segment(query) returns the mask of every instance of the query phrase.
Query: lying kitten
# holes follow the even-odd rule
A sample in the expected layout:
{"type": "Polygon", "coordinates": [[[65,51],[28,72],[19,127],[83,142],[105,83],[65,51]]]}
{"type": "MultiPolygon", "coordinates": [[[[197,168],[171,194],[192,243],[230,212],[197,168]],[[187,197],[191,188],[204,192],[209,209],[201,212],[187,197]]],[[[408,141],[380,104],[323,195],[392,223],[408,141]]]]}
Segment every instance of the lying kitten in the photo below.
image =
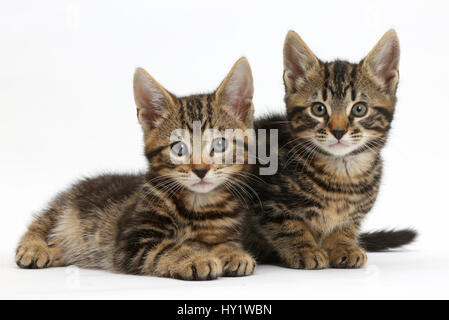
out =
{"type": "MultiPolygon", "coordinates": [[[[138,119],[143,129],[146,157],[151,167],[145,175],[105,175],[81,181],[60,195],[36,218],[20,241],[17,251],[16,262],[21,268],[41,268],[68,265],[102,269],[132,274],[152,275],[190,280],[214,279],[220,276],[245,276],[253,273],[256,266],[254,259],[241,248],[239,231],[242,218],[240,206],[232,191],[249,168],[243,164],[207,164],[203,162],[192,164],[191,138],[181,134],[175,135],[175,141],[171,140],[173,130],[184,129],[191,134],[196,120],[202,133],[211,127],[219,130],[252,128],[253,108],[252,104],[253,86],[251,71],[247,59],[240,58],[217,90],[213,94],[196,95],[180,98],[171,94],[142,69],[137,69],[134,78],[134,90],[138,119]]],[[[200,146],[212,160],[237,151],[222,137],[202,141],[200,146]]]]}
{"type": "Polygon", "coordinates": [[[382,167],[380,152],[386,141],[395,109],[397,88],[399,77],[399,41],[394,31],[388,31],[366,58],[357,64],[338,60],[328,63],[320,61],[295,32],[290,31],[286,37],[284,49],[284,73],[286,116],[272,116],[256,122],[255,128],[279,129],[279,172],[273,176],[261,176],[265,183],[255,184],[262,205],[262,209],[257,201],[246,220],[245,247],[261,261],[279,262],[291,268],[318,269],[329,266],[337,268],[361,268],[367,260],[364,248],[374,251],[384,250],[411,242],[416,234],[411,230],[379,232],[359,235],[360,224],[375,202],[379,189],[382,167]]]}

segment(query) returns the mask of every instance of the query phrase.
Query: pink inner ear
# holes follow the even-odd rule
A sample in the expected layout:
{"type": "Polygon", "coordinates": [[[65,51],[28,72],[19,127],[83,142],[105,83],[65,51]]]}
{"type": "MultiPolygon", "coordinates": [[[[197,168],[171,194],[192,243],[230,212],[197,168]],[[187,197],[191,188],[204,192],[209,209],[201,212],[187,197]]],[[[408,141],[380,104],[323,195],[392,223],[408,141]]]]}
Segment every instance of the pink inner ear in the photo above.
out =
{"type": "Polygon", "coordinates": [[[153,126],[155,122],[161,118],[162,116],[160,113],[156,112],[156,110],[152,108],[143,108],[137,111],[139,116],[139,112],[142,118],[146,121],[152,126],[153,126]]]}
{"type": "Polygon", "coordinates": [[[396,74],[395,75],[395,70],[397,70],[398,66],[398,60],[397,58],[399,54],[399,51],[397,47],[397,46],[392,45],[388,53],[384,56],[381,62],[381,69],[379,73],[379,77],[380,75],[384,80],[386,84],[390,84],[391,82],[394,78],[396,74]]]}
{"type": "Polygon", "coordinates": [[[245,85],[247,86],[242,86],[238,87],[237,92],[229,93],[232,97],[229,97],[231,110],[241,121],[245,120],[248,114],[251,104],[250,89],[249,85],[245,85]]]}
{"type": "Polygon", "coordinates": [[[374,76],[381,82],[382,90],[388,90],[392,89],[392,86],[397,79],[400,53],[399,42],[396,35],[390,32],[383,37],[372,51],[371,51],[366,60],[367,65],[374,76]]]}
{"type": "Polygon", "coordinates": [[[232,105],[231,106],[232,111],[241,121],[245,121],[245,120],[247,116],[251,105],[251,101],[248,101],[246,98],[245,100],[237,102],[232,105]]]}
{"type": "Polygon", "coordinates": [[[294,80],[305,75],[305,71],[300,64],[305,62],[300,60],[302,58],[301,55],[294,51],[298,50],[291,45],[288,45],[287,48],[285,56],[285,62],[286,66],[285,66],[288,71],[287,76],[292,80],[294,80]]]}
{"type": "Polygon", "coordinates": [[[250,67],[246,59],[241,58],[237,61],[231,71],[219,87],[216,92],[220,104],[225,108],[227,108],[227,112],[233,115],[242,121],[246,121],[251,106],[251,102],[253,94],[253,81],[250,67]]]}
{"type": "Polygon", "coordinates": [[[152,78],[145,74],[141,72],[135,74],[134,88],[134,92],[137,105],[137,111],[138,117],[144,121],[151,126],[153,126],[157,120],[161,118],[163,109],[167,103],[167,101],[163,93],[161,88],[153,82],[152,78]]]}
{"type": "Polygon", "coordinates": [[[149,90],[139,90],[137,97],[138,104],[137,111],[138,118],[139,116],[147,122],[152,126],[157,120],[161,118],[161,105],[160,107],[161,99],[156,97],[156,93],[149,90]]]}

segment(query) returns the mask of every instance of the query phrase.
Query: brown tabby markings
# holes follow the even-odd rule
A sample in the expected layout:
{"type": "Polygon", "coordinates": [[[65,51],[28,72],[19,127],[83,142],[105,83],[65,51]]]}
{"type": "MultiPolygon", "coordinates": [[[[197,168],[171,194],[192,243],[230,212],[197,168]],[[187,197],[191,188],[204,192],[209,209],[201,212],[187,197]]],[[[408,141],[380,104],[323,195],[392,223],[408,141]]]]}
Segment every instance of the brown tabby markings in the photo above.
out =
{"type": "Polygon", "coordinates": [[[380,152],[386,140],[393,116],[396,101],[397,71],[399,52],[397,35],[392,31],[387,33],[366,59],[356,65],[341,60],[328,63],[318,60],[296,33],[290,32],[287,36],[284,49],[285,69],[284,78],[286,94],[287,117],[273,116],[257,121],[254,127],[268,129],[279,128],[279,161],[281,169],[274,177],[263,177],[266,183],[258,185],[258,192],[263,204],[263,208],[255,206],[245,222],[246,230],[245,247],[256,256],[259,261],[278,261],[291,268],[320,269],[329,266],[340,268],[360,268],[366,263],[366,255],[358,240],[360,223],[373,206],[378,193],[382,168],[380,152]],[[323,146],[326,142],[340,135],[350,140],[347,154],[338,154],[323,146]],[[362,103],[368,107],[367,115],[355,117],[351,110],[358,103],[362,103]],[[312,112],[312,107],[317,104],[325,107],[324,115],[318,116],[312,112]]]}
{"type": "Polygon", "coordinates": [[[205,165],[174,165],[170,160],[171,145],[169,140],[172,130],[180,128],[192,131],[193,120],[201,121],[202,129],[215,128],[222,130],[229,128],[245,130],[252,127],[252,80],[248,62],[244,59],[240,59],[216,92],[209,95],[197,95],[181,98],[177,98],[163,88],[143,70],[137,70],[135,78],[135,93],[139,120],[144,130],[145,152],[151,168],[145,175],[105,175],[82,181],[58,197],[31,225],[19,244],[16,257],[17,264],[24,268],[40,268],[73,264],[84,268],[97,268],[125,273],[152,275],[190,280],[214,279],[220,276],[245,276],[253,273],[256,266],[254,259],[243,250],[240,239],[241,207],[228,184],[223,183],[206,193],[192,191],[183,181],[200,167],[218,179],[240,179],[249,168],[245,165],[205,165]]]}

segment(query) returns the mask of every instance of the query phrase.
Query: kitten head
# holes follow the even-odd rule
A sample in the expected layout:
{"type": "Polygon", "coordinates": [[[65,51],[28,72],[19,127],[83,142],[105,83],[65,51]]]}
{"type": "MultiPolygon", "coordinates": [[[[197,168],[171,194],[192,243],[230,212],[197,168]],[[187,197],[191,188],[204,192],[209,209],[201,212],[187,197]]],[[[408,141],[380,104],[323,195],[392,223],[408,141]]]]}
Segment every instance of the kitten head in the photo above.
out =
{"type": "MultiPolygon", "coordinates": [[[[226,186],[243,174],[248,162],[230,163],[226,159],[233,158],[238,146],[245,148],[245,142],[225,135],[225,130],[234,129],[244,130],[253,128],[253,81],[250,67],[246,58],[241,58],[234,65],[217,90],[210,94],[193,95],[185,97],[177,97],[165,89],[143,69],[137,69],[134,78],[134,92],[138,119],[143,129],[145,146],[145,153],[150,165],[150,173],[155,185],[166,190],[175,192],[185,188],[193,192],[206,193],[222,185],[226,186]],[[194,133],[202,133],[195,143],[194,133]]],[[[243,149],[243,155],[247,157],[247,152],[243,149]]]]}
{"type": "Polygon", "coordinates": [[[399,77],[399,40],[394,30],[389,30],[366,57],[358,65],[338,60],[327,63],[320,61],[294,31],[290,31],[287,35],[284,46],[284,81],[286,94],[285,99],[292,132],[298,137],[298,141],[311,149],[317,149],[325,153],[339,157],[360,152],[366,150],[374,150],[378,152],[385,142],[393,116],[396,100],[396,93],[399,77]]]}

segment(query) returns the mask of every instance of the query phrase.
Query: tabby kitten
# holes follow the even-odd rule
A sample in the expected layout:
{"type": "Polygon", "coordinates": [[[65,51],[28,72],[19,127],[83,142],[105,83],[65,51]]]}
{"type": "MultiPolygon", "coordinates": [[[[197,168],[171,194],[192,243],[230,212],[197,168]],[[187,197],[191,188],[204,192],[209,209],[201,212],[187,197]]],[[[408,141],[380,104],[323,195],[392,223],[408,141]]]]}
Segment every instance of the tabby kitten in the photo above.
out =
{"type": "Polygon", "coordinates": [[[291,268],[318,269],[329,266],[337,268],[361,268],[367,261],[365,249],[376,251],[403,245],[413,240],[415,233],[409,230],[397,231],[388,231],[359,235],[360,224],[373,205],[378,193],[382,169],[380,152],[386,141],[395,109],[397,88],[399,77],[399,40],[394,30],[387,32],[365,59],[356,64],[338,60],[328,63],[320,61],[295,32],[290,31],[286,38],[284,48],[284,73],[286,116],[274,115],[256,122],[255,127],[261,129],[279,129],[279,172],[273,176],[261,176],[265,183],[256,185],[263,206],[256,205],[246,218],[245,247],[256,256],[259,261],[279,262],[291,268]]]}
{"type": "MultiPolygon", "coordinates": [[[[192,134],[194,121],[198,121],[202,133],[210,127],[220,130],[253,128],[253,82],[250,67],[246,58],[241,58],[235,64],[226,78],[214,93],[179,98],[170,93],[142,69],[137,69],[134,78],[134,92],[138,118],[144,133],[145,154],[151,167],[145,175],[105,175],[82,181],[60,195],[36,218],[20,241],[17,251],[16,262],[21,268],[41,268],[68,265],[75,265],[87,268],[96,268],[131,274],[151,275],[189,280],[215,279],[220,276],[245,276],[253,273],[256,265],[254,259],[242,249],[239,230],[242,218],[240,204],[231,191],[249,168],[243,164],[221,164],[200,162],[193,164],[191,142],[185,135],[175,135],[175,141],[171,140],[171,133],[178,128],[192,134]]],[[[237,151],[224,138],[209,140],[203,138],[200,147],[211,155],[219,156],[237,151]]]]}

